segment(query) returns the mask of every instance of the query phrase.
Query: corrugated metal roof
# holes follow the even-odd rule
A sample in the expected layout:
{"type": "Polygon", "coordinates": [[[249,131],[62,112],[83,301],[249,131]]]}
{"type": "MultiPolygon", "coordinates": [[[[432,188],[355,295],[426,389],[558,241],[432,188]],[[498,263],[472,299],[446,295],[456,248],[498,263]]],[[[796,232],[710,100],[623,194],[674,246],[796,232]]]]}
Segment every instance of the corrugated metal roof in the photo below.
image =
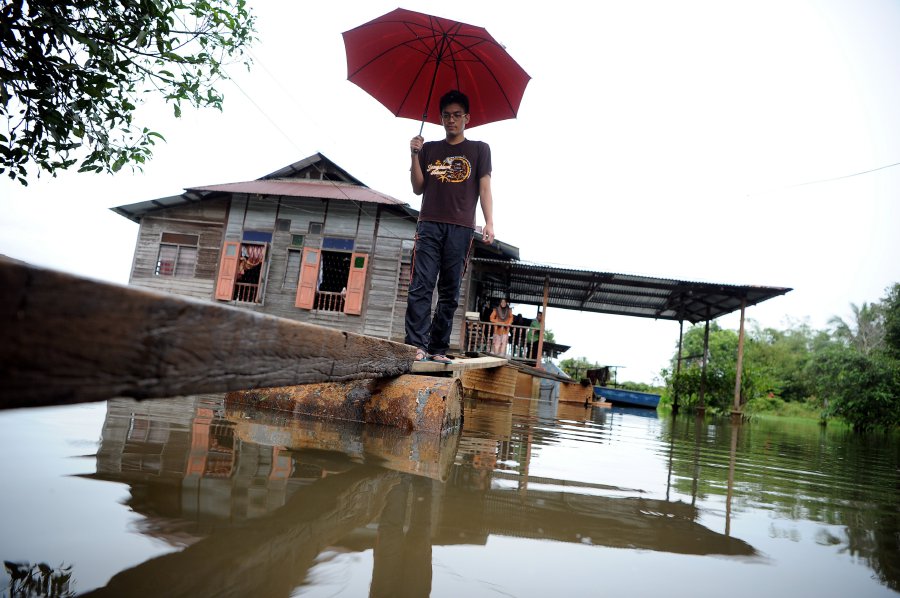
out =
{"type": "Polygon", "coordinates": [[[144,215],[162,209],[186,205],[210,198],[219,193],[238,193],[262,196],[280,196],[352,201],[392,206],[412,218],[417,218],[418,212],[402,201],[383,193],[371,189],[320,153],[315,154],[256,180],[204,186],[189,187],[180,195],[129,204],[111,208],[115,212],[135,222],[139,222],[144,215]]]}
{"type": "Polygon", "coordinates": [[[395,205],[405,205],[402,201],[367,187],[333,181],[323,181],[303,179],[262,179],[249,181],[187,188],[187,192],[196,191],[269,195],[346,200],[395,205]]]}
{"type": "Polygon", "coordinates": [[[474,258],[472,262],[479,277],[507,291],[510,302],[539,305],[543,303],[545,281],[549,281],[549,306],[565,309],[672,320],[683,320],[693,323],[713,319],[740,309],[743,299],[748,307],[790,292],[791,288],[697,282],[616,273],[570,269],[554,266],[515,261],[474,258]]]}
{"type": "Polygon", "coordinates": [[[322,181],[303,179],[287,179],[271,180],[262,179],[252,181],[195,187],[187,188],[183,194],[114,207],[111,210],[135,222],[139,222],[145,214],[156,210],[194,203],[208,198],[216,193],[242,193],[254,195],[273,195],[354,201],[395,206],[412,218],[418,218],[418,212],[400,200],[367,187],[333,181],[322,181]]]}

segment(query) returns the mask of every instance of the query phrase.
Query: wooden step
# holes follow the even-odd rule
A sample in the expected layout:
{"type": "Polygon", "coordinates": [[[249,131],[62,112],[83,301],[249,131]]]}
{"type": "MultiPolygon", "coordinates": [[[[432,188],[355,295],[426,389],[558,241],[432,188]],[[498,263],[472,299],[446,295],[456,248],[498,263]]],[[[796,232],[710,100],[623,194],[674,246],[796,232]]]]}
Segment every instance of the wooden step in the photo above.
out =
{"type": "Polygon", "coordinates": [[[444,364],[431,361],[416,361],[412,363],[411,373],[416,374],[451,372],[460,372],[468,370],[496,368],[506,365],[508,361],[507,359],[493,356],[483,356],[470,358],[466,357],[449,356],[453,362],[452,364],[444,364]]]}

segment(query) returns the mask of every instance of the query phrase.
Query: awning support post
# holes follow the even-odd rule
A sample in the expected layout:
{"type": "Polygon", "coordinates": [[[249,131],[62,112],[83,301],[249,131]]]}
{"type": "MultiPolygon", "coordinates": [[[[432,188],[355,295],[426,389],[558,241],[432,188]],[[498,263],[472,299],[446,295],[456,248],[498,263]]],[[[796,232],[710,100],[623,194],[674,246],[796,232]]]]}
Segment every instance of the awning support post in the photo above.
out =
{"type": "Polygon", "coordinates": [[[546,313],[549,300],[550,283],[549,276],[546,276],[545,279],[543,300],[542,307],[542,317],[540,323],[540,327],[537,351],[536,356],[536,369],[543,369],[542,361],[543,353],[544,334],[546,323],[546,313]]]}
{"type": "Polygon", "coordinates": [[[745,332],[745,319],[746,297],[743,297],[741,301],[740,322],[737,359],[736,368],[736,377],[732,415],[733,419],[741,417],[741,394],[742,372],[742,367],[745,332]]]}

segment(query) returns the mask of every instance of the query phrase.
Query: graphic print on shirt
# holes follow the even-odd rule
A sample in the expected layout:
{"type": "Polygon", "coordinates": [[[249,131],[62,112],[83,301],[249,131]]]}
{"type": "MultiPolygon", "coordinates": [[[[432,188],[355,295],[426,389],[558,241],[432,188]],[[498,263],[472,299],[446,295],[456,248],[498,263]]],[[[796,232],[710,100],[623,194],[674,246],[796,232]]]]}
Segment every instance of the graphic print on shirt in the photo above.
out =
{"type": "Polygon", "coordinates": [[[453,156],[440,161],[436,160],[434,163],[427,166],[427,171],[430,175],[434,176],[441,182],[459,183],[465,181],[469,178],[471,171],[471,164],[465,156],[453,156]]]}

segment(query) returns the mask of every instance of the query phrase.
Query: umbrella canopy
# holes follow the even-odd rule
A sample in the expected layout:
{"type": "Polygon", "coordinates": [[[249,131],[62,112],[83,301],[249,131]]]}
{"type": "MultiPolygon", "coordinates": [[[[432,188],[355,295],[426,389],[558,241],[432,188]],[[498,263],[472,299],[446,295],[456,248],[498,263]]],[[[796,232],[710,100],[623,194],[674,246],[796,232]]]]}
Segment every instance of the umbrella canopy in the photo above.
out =
{"type": "Polygon", "coordinates": [[[348,79],[370,94],[397,116],[441,124],[438,102],[441,95],[453,88],[467,95],[471,103],[469,128],[487,123],[515,117],[530,76],[484,28],[404,9],[398,9],[343,33],[347,59],[348,79]]]}

